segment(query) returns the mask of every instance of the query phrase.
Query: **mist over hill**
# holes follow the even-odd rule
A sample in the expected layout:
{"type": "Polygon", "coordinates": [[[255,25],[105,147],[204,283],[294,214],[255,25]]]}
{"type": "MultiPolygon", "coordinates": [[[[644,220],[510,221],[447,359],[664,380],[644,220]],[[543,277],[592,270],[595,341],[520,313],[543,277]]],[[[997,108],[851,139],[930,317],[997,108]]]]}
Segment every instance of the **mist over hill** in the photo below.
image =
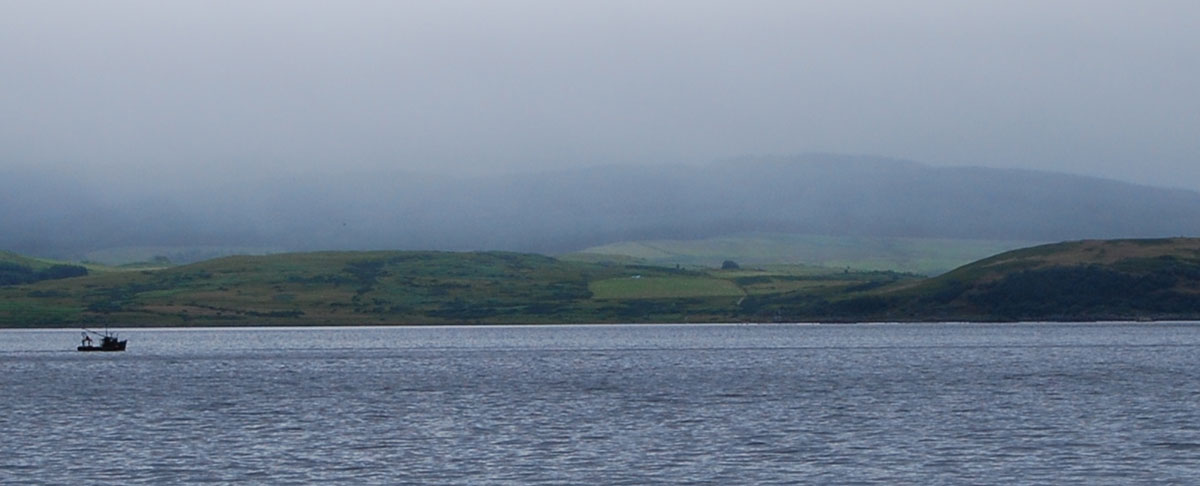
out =
{"type": "Polygon", "coordinates": [[[0,169],[0,248],[38,256],[75,258],[100,249],[139,246],[184,247],[255,247],[289,251],[327,249],[503,250],[557,253],[620,241],[700,238],[752,231],[826,235],[1050,241],[1091,238],[1144,238],[1200,234],[1200,192],[1143,186],[1096,178],[1037,171],[928,166],[916,162],[870,157],[806,155],[739,159],[699,166],[613,166],[535,173],[471,177],[435,176],[404,172],[325,174],[287,174],[274,178],[236,179],[236,174],[182,183],[88,181],[71,175],[31,169],[0,169]]]}

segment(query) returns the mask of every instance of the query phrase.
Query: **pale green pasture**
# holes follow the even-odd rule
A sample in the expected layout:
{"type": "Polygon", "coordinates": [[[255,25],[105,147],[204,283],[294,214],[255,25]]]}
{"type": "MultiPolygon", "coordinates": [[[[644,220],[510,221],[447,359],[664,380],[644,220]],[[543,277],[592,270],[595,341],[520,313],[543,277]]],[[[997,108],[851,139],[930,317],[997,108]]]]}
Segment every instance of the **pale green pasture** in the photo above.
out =
{"type": "Polygon", "coordinates": [[[744,268],[778,264],[805,265],[837,270],[867,271],[888,270],[936,275],[982,258],[1037,243],[1028,241],[897,238],[880,238],[764,233],[748,233],[695,240],[661,240],[614,243],[582,250],[596,261],[604,256],[634,258],[651,265],[671,266],[677,265],[719,268],[725,260],[734,260],[744,268]]]}

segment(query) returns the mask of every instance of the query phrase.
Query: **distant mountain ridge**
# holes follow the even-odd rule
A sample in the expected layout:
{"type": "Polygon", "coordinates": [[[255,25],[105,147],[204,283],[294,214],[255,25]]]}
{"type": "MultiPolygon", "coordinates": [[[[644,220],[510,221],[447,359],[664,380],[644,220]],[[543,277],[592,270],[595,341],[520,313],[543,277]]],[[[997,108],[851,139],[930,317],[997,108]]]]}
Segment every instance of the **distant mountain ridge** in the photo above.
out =
{"type": "Polygon", "coordinates": [[[104,248],[185,245],[276,248],[282,251],[389,249],[501,250],[557,254],[615,242],[660,239],[694,239],[749,232],[886,237],[1054,241],[1086,239],[1169,237],[1200,234],[1200,192],[1149,187],[1090,177],[1024,170],[929,166],[914,162],[882,158],[814,154],[801,156],[747,158],[699,166],[613,166],[542,173],[460,178],[397,173],[292,176],[191,185],[168,191],[104,187],[50,173],[7,171],[0,179],[0,248],[41,256],[68,258],[104,248]]]}

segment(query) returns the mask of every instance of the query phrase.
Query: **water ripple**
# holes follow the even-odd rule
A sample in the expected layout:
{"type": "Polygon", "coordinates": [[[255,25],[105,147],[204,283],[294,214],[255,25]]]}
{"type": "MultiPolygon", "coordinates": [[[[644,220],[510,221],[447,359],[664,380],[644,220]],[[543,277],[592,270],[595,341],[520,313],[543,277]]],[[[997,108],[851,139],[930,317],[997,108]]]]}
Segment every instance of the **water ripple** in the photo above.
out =
{"type": "Polygon", "coordinates": [[[327,349],[304,349],[291,341],[298,333],[267,330],[249,340],[245,330],[203,332],[213,342],[254,342],[255,348],[204,353],[170,342],[186,333],[144,331],[123,356],[92,356],[45,352],[0,354],[1,424],[7,435],[0,445],[0,484],[821,484],[1185,484],[1200,474],[1200,371],[1194,366],[1200,327],[1062,326],[1055,328],[946,326],[882,327],[671,326],[667,327],[559,328],[553,340],[543,329],[514,328],[486,329],[459,346],[468,330],[328,330],[320,341],[337,343],[327,349]],[[379,347],[411,338],[422,346],[379,347]],[[994,348],[981,343],[980,333],[1002,343],[994,348]]]}

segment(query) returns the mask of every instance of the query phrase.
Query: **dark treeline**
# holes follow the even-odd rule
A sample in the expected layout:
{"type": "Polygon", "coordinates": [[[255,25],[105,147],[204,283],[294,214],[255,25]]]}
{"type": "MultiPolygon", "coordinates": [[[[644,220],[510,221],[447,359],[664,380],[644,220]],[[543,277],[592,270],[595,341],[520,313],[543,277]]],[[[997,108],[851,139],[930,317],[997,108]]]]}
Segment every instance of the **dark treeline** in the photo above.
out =
{"type": "Polygon", "coordinates": [[[35,270],[28,266],[10,262],[0,262],[0,285],[14,285],[32,283],[45,280],[51,280],[83,276],[88,275],[88,271],[85,267],[74,265],[55,265],[39,270],[35,270]]]}

